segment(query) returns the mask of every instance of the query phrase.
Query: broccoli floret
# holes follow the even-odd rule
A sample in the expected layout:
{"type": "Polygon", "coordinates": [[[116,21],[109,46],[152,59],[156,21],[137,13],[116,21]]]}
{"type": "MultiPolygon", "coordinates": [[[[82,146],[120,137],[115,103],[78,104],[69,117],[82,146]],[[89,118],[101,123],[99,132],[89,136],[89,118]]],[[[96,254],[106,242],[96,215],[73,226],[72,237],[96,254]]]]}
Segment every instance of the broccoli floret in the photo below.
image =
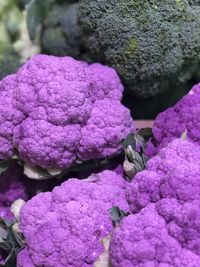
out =
{"type": "Polygon", "coordinates": [[[20,61],[20,57],[19,55],[10,44],[0,42],[0,79],[12,73],[15,73],[18,68],[19,68],[21,64],[20,61]]]}
{"type": "Polygon", "coordinates": [[[88,0],[80,0],[79,7],[79,23],[83,33],[83,40],[93,60],[96,60],[115,68],[121,76],[128,91],[135,96],[144,97],[149,97],[173,88],[174,84],[182,83],[190,79],[198,64],[200,52],[200,10],[192,5],[191,1],[197,3],[198,1],[174,0],[161,1],[157,0],[146,1],[118,0],[109,1],[103,0],[90,1],[88,0]]]}
{"type": "Polygon", "coordinates": [[[41,39],[42,52],[47,54],[51,54],[59,56],[68,55],[76,57],[79,57],[80,53],[80,29],[77,23],[77,14],[78,4],[74,3],[69,4],[63,3],[65,4],[57,4],[53,5],[51,10],[50,10],[46,19],[43,25],[43,29],[41,39]]]}

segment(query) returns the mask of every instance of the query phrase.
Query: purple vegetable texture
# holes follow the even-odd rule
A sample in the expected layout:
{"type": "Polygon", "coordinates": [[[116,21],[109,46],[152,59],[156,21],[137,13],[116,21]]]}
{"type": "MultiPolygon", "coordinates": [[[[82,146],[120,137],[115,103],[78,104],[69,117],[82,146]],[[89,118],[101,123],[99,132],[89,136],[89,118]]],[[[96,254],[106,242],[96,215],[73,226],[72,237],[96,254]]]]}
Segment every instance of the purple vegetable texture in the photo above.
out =
{"type": "Polygon", "coordinates": [[[117,74],[112,68],[98,64],[89,65],[83,62],[75,60],[69,57],[58,57],[43,55],[36,55],[20,68],[16,75],[8,76],[0,82],[0,101],[2,104],[0,110],[1,123],[0,130],[0,159],[6,159],[11,158],[16,150],[23,161],[32,166],[39,166],[45,169],[58,168],[64,169],[69,167],[74,164],[76,160],[81,161],[103,158],[117,153],[122,149],[121,142],[128,134],[134,130],[133,122],[129,110],[120,103],[123,91],[123,87],[117,74]]]}
{"type": "Polygon", "coordinates": [[[147,169],[137,174],[129,185],[126,190],[126,194],[130,209],[133,214],[124,219],[120,227],[115,232],[111,241],[110,249],[112,265],[114,267],[136,266],[141,267],[161,266],[166,267],[198,267],[200,262],[200,236],[199,232],[200,220],[200,212],[199,208],[200,202],[200,147],[187,140],[175,139],[165,148],[161,149],[158,155],[149,160],[147,164],[147,169]]]}
{"type": "Polygon", "coordinates": [[[112,206],[116,205],[124,210],[128,210],[128,205],[126,201],[125,193],[126,181],[119,175],[111,171],[105,171],[94,175],[85,180],[71,179],[65,182],[60,186],[54,188],[52,192],[45,193],[41,193],[34,197],[23,206],[20,215],[20,228],[26,240],[27,247],[18,254],[17,267],[27,267],[27,261],[30,266],[39,266],[48,267],[52,266],[61,267],[87,267],[92,266],[96,260],[104,251],[104,247],[101,241],[105,237],[111,232],[113,228],[111,220],[109,216],[109,210],[112,206]]]}
{"type": "Polygon", "coordinates": [[[148,147],[146,152],[150,156],[156,155],[161,148],[166,147],[166,145],[176,138],[179,138],[183,132],[186,132],[188,140],[189,140],[199,145],[200,143],[200,121],[199,117],[200,111],[200,83],[193,87],[189,93],[185,96],[173,107],[169,108],[163,112],[158,115],[154,123],[153,130],[154,140],[149,141],[148,147]]]}
{"type": "Polygon", "coordinates": [[[176,227],[172,221],[171,227],[169,222],[161,215],[157,209],[155,204],[151,204],[143,209],[137,214],[133,214],[123,219],[120,227],[115,230],[110,243],[110,255],[112,264],[111,267],[184,267],[199,267],[200,258],[197,254],[192,252],[192,250],[186,248],[177,240],[173,236],[170,231],[170,227],[173,231],[177,231],[176,227]]]}

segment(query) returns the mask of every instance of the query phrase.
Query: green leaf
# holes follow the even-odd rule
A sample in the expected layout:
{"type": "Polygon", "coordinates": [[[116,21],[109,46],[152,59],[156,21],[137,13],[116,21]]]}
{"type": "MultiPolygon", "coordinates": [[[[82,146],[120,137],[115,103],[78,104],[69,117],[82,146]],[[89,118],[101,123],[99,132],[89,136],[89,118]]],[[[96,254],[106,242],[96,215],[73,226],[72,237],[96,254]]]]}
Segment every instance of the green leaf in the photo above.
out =
{"type": "Polygon", "coordinates": [[[0,161],[0,175],[4,172],[12,165],[14,161],[13,160],[9,160],[7,161],[0,161]]]}
{"type": "Polygon", "coordinates": [[[6,220],[0,218],[0,248],[5,251],[6,254],[8,255],[5,260],[5,264],[1,265],[0,266],[9,267],[15,267],[16,265],[16,260],[17,254],[24,246],[24,240],[21,239],[23,238],[20,233],[17,232],[17,234],[13,229],[15,228],[12,226],[16,226],[15,221],[11,222],[7,222],[6,220]],[[20,239],[20,243],[19,241],[20,239]]]}
{"type": "Polygon", "coordinates": [[[120,223],[123,218],[128,216],[129,214],[129,213],[122,210],[118,207],[117,206],[113,206],[109,211],[110,217],[112,220],[113,226],[115,227],[120,223]]]}
{"type": "Polygon", "coordinates": [[[56,0],[30,0],[27,5],[26,3],[27,17],[27,24],[28,30],[31,40],[34,40],[36,36],[38,26],[43,23],[43,22],[46,17],[51,6],[55,1],[56,0]]]}
{"type": "Polygon", "coordinates": [[[122,143],[122,144],[125,149],[130,145],[131,147],[135,147],[136,143],[136,141],[134,137],[134,134],[130,133],[132,134],[129,134],[126,138],[122,143]]]}

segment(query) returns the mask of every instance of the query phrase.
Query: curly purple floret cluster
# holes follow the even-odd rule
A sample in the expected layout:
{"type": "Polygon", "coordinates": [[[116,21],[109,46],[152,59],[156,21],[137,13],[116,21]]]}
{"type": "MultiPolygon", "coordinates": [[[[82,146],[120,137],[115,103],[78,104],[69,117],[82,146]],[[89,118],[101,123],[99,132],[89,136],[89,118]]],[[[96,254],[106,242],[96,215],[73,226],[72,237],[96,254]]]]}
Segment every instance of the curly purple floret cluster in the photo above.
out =
{"type": "Polygon", "coordinates": [[[17,267],[37,266],[50,267],[48,266],[67,267],[81,267],[92,266],[95,261],[104,250],[101,240],[110,233],[113,228],[112,223],[109,217],[109,210],[112,206],[116,205],[127,211],[128,207],[125,194],[126,181],[119,175],[111,171],[105,171],[91,176],[85,180],[71,179],[65,182],[60,186],[54,188],[52,192],[44,193],[39,194],[26,203],[22,209],[20,219],[20,227],[26,240],[27,245],[26,249],[21,251],[18,255],[17,267]]]}
{"type": "Polygon", "coordinates": [[[153,131],[154,139],[149,142],[147,150],[147,154],[150,156],[156,155],[161,148],[168,146],[166,145],[176,138],[179,138],[183,132],[187,132],[187,138],[191,141],[197,144],[200,144],[200,124],[199,120],[200,108],[200,84],[198,84],[193,87],[189,93],[185,96],[173,107],[169,108],[163,112],[158,115],[156,119],[153,127],[153,131]]]}
{"type": "Polygon", "coordinates": [[[199,227],[200,209],[199,211],[200,199],[200,147],[186,140],[176,139],[169,144],[166,148],[160,150],[157,156],[149,160],[146,170],[137,174],[126,190],[127,199],[132,215],[125,218],[120,227],[115,232],[111,241],[110,250],[113,267],[123,267],[127,266],[148,267],[155,266],[172,267],[198,267],[200,262],[200,250],[199,246],[200,240],[199,227]]]}
{"type": "Polygon", "coordinates": [[[112,261],[112,267],[153,267],[157,266],[162,267],[199,267],[200,258],[197,254],[192,252],[192,250],[185,248],[170,232],[178,230],[173,221],[169,222],[159,214],[159,210],[155,204],[151,204],[139,213],[135,215],[131,215],[124,219],[121,224],[119,229],[116,230],[111,240],[110,247],[110,254],[112,261]]]}
{"type": "Polygon", "coordinates": [[[46,169],[51,168],[69,168],[76,160],[82,161],[93,159],[103,158],[119,152],[121,148],[121,142],[128,134],[134,130],[133,123],[129,111],[120,102],[122,97],[123,87],[116,72],[111,68],[98,64],[89,65],[83,62],[77,61],[69,57],[64,57],[60,58],[52,56],[42,55],[37,55],[20,68],[16,75],[8,76],[0,82],[0,101],[1,105],[0,110],[0,159],[7,159],[13,156],[16,149],[20,158],[30,165],[35,166],[39,166],[46,169]]]}

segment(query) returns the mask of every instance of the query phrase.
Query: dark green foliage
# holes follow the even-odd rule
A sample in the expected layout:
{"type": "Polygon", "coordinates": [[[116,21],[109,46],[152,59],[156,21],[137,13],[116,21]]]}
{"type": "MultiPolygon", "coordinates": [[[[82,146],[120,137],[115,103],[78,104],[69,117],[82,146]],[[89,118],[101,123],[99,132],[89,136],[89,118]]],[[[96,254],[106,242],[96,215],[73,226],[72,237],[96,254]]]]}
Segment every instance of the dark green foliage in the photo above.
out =
{"type": "Polygon", "coordinates": [[[110,217],[112,221],[112,223],[114,227],[118,226],[123,219],[124,218],[128,216],[129,214],[129,213],[122,210],[119,207],[116,206],[112,207],[109,211],[110,217]]]}
{"type": "Polygon", "coordinates": [[[26,1],[26,9],[28,14],[27,19],[27,23],[30,37],[32,40],[36,39],[36,35],[38,27],[41,26],[40,42],[41,48],[42,53],[47,54],[58,56],[65,56],[67,55],[72,57],[85,59],[85,52],[81,44],[81,33],[80,28],[77,22],[78,6],[77,0],[47,0],[43,1],[37,0],[23,0],[26,1]]]}
{"type": "Polygon", "coordinates": [[[0,266],[5,267],[12,267],[16,266],[16,260],[17,254],[24,246],[24,239],[20,233],[15,231],[15,221],[11,222],[9,222],[5,220],[0,218],[0,253],[5,256],[5,262],[4,264],[0,264],[0,266]]]}
{"type": "Polygon", "coordinates": [[[198,1],[174,0],[159,1],[159,0],[144,1],[122,0],[112,0],[114,1],[100,0],[93,1],[87,0],[80,0],[79,13],[79,23],[83,31],[83,38],[85,46],[87,47],[93,61],[99,61],[115,68],[121,76],[125,86],[132,95],[146,98],[163,92],[170,89],[173,90],[173,86],[184,83],[191,78],[192,74],[196,71],[200,55],[200,10],[196,6],[198,1]]]}
{"type": "Polygon", "coordinates": [[[0,80],[4,77],[8,75],[16,72],[20,65],[20,57],[13,47],[6,43],[1,43],[0,41],[0,80]]]}
{"type": "Polygon", "coordinates": [[[200,0],[190,0],[188,1],[191,6],[195,6],[193,5],[197,6],[200,6],[200,0]]]}
{"type": "Polygon", "coordinates": [[[17,3],[20,8],[24,9],[25,5],[29,3],[31,1],[29,0],[17,0],[17,3]]]}
{"type": "Polygon", "coordinates": [[[27,12],[27,25],[29,33],[31,40],[34,40],[36,36],[37,31],[37,27],[41,24],[46,16],[47,16],[49,8],[50,8],[52,4],[53,6],[54,0],[47,0],[43,1],[39,0],[29,0],[27,4],[25,5],[27,12]]]}
{"type": "Polygon", "coordinates": [[[53,5],[46,18],[43,23],[43,27],[41,39],[42,52],[47,54],[51,54],[59,56],[63,56],[68,55],[75,57],[79,57],[80,53],[80,30],[77,24],[77,13],[78,5],[75,3],[71,4],[66,3],[62,4],[57,4],[53,5]]]}

